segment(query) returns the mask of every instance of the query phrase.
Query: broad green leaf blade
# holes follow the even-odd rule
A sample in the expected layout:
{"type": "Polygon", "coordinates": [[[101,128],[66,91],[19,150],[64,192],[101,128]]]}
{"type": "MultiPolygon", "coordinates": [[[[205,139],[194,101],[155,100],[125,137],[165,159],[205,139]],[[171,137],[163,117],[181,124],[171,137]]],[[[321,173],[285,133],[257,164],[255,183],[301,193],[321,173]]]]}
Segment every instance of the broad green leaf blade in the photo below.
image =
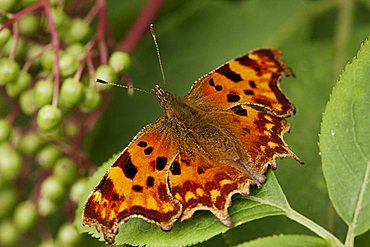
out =
{"type": "Polygon", "coordinates": [[[322,239],[315,237],[304,235],[279,235],[277,236],[265,237],[241,244],[236,246],[237,247],[297,247],[295,246],[304,247],[328,247],[330,246],[327,242],[322,239]]]}
{"type": "Polygon", "coordinates": [[[341,217],[349,226],[355,236],[359,235],[370,229],[370,185],[370,96],[370,42],[366,41],[362,46],[356,57],[346,67],[333,91],[325,111],[321,128],[320,145],[323,169],[330,197],[336,210],[341,217]]]}
{"type": "MultiPolygon", "coordinates": [[[[124,244],[154,246],[179,246],[190,245],[202,242],[228,230],[228,228],[224,226],[209,212],[202,211],[195,214],[192,219],[180,223],[176,223],[170,232],[163,232],[157,225],[148,224],[141,219],[132,219],[122,225],[116,239],[116,244],[124,244]]],[[[229,210],[231,216],[236,226],[250,221],[264,217],[285,214],[282,210],[271,206],[248,200],[240,196],[233,201],[232,206],[229,210]]],[[[75,223],[81,232],[87,232],[103,241],[102,235],[93,228],[81,226],[81,219],[83,206],[86,199],[89,194],[100,180],[115,159],[114,157],[103,164],[89,180],[83,197],[76,212],[76,216],[75,223]]],[[[252,194],[256,197],[261,197],[261,199],[271,201],[275,204],[284,207],[287,205],[286,199],[278,183],[274,174],[270,171],[267,181],[261,190],[255,190],[252,194]]]]}

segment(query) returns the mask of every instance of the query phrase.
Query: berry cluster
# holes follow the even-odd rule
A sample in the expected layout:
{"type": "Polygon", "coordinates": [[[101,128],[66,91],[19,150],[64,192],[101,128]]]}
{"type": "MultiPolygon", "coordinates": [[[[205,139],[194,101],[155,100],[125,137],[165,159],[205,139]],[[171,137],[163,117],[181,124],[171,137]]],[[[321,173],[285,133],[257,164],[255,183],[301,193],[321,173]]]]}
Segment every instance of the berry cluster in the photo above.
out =
{"type": "Polygon", "coordinates": [[[130,58],[127,53],[112,50],[105,36],[107,23],[104,0],[97,0],[87,12],[85,7],[83,17],[71,17],[68,10],[72,7],[59,0],[1,0],[0,5],[0,179],[0,246],[14,245],[27,241],[27,245],[40,246],[52,246],[56,243],[66,246],[73,246],[77,244],[80,236],[71,222],[74,217],[74,206],[81,198],[85,184],[84,176],[94,167],[80,148],[83,139],[83,135],[91,124],[93,114],[101,110],[104,96],[107,92],[108,86],[98,86],[95,82],[97,78],[110,82],[115,82],[121,78],[130,66],[130,58]],[[52,219],[55,230],[47,222],[52,219]],[[97,29],[92,28],[96,23],[97,29]],[[88,125],[84,119],[88,119],[88,125]],[[31,243],[28,239],[35,241],[31,243]]]}

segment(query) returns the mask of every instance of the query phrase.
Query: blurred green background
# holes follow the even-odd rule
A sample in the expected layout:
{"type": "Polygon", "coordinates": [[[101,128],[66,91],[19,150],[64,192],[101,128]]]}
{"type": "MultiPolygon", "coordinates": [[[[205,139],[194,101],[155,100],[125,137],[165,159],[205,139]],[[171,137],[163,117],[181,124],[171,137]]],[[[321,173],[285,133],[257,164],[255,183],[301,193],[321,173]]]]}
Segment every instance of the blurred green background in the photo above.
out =
{"type": "MultiPolygon", "coordinates": [[[[276,175],[292,207],[324,227],[343,240],[346,233],[346,227],[332,208],[326,189],[325,182],[322,172],[318,146],[318,138],[322,113],[333,86],[345,64],[355,55],[361,44],[370,34],[370,1],[300,0],[191,0],[185,1],[169,0],[164,3],[154,24],[167,80],[166,89],[178,95],[186,94],[196,79],[223,63],[252,49],[264,47],[278,47],[283,53],[283,58],[295,72],[296,78],[284,78],[281,85],[284,91],[296,106],[297,110],[296,115],[287,120],[292,124],[291,132],[284,137],[290,146],[305,162],[305,166],[300,166],[290,159],[279,160],[276,175]]],[[[104,114],[86,144],[90,156],[95,163],[100,164],[125,147],[142,127],[158,118],[163,113],[153,95],[137,92],[132,96],[128,96],[125,90],[113,89],[113,96],[104,114]]],[[[270,217],[237,227],[198,246],[231,246],[258,237],[282,233],[313,233],[284,217],[270,217]]],[[[149,90],[156,84],[163,85],[154,45],[148,30],[143,39],[132,54],[133,65],[129,75],[135,87],[149,90]]],[[[113,32],[117,40],[121,39],[147,1],[127,1],[109,0],[107,6],[113,32]]],[[[370,232],[357,238],[356,246],[370,246],[370,232]]]]}

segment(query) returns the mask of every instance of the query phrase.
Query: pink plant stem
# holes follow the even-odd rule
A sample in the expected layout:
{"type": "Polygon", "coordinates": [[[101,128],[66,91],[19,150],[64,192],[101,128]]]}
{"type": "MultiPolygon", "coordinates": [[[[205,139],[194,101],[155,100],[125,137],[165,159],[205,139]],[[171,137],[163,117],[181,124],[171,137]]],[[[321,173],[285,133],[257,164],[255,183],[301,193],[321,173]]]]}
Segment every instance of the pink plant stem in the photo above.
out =
{"type": "Polygon", "coordinates": [[[51,37],[51,42],[53,46],[55,55],[54,67],[53,71],[54,75],[54,92],[53,96],[52,105],[55,107],[57,107],[58,100],[59,96],[60,78],[59,57],[59,50],[60,46],[58,37],[55,25],[51,11],[50,1],[49,0],[45,0],[44,3],[44,7],[45,13],[48,23],[50,29],[51,37]]]}
{"type": "Polygon", "coordinates": [[[133,50],[141,38],[143,34],[149,27],[149,26],[155,17],[163,2],[163,0],[148,0],[147,4],[144,8],[127,34],[119,46],[119,50],[129,53],[133,50]]]}
{"type": "Polygon", "coordinates": [[[108,54],[107,49],[104,38],[104,32],[106,24],[107,17],[106,16],[106,5],[105,0],[97,0],[98,10],[98,30],[97,37],[99,49],[100,59],[101,64],[107,64],[108,59],[108,54]]]}
{"type": "Polygon", "coordinates": [[[9,123],[13,125],[14,122],[20,111],[20,108],[19,101],[16,101],[15,105],[13,106],[11,110],[7,116],[7,119],[9,123]]]}
{"type": "Polygon", "coordinates": [[[13,60],[15,59],[16,54],[16,50],[18,43],[19,37],[19,33],[18,26],[15,24],[12,29],[13,31],[13,42],[9,56],[10,59],[13,60]]]}
{"type": "Polygon", "coordinates": [[[0,31],[10,26],[15,22],[22,16],[37,10],[42,8],[44,5],[44,1],[40,1],[36,3],[26,8],[25,8],[14,14],[12,14],[12,17],[6,22],[2,25],[0,27],[0,31]]]}

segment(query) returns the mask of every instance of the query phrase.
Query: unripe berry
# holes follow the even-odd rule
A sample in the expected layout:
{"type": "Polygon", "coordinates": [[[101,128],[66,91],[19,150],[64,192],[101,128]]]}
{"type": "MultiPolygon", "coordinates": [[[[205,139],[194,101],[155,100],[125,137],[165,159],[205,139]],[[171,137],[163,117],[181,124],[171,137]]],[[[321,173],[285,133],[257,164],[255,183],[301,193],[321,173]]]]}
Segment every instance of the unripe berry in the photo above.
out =
{"type": "Polygon", "coordinates": [[[44,131],[50,131],[55,129],[61,124],[62,118],[62,113],[60,109],[51,105],[44,105],[40,110],[37,115],[37,122],[39,127],[44,131]]]}
{"type": "Polygon", "coordinates": [[[0,10],[4,11],[5,12],[9,11],[15,4],[16,2],[16,0],[3,0],[1,1],[0,2],[0,10]]]}
{"type": "Polygon", "coordinates": [[[15,62],[15,61],[5,58],[1,58],[0,61],[0,85],[5,85],[8,83],[13,83],[17,78],[19,74],[20,70],[18,63],[15,62]]]}
{"type": "Polygon", "coordinates": [[[44,141],[43,141],[39,135],[32,131],[27,133],[26,133],[20,141],[18,149],[24,154],[30,156],[34,155],[39,148],[40,148],[44,141]]]}
{"type": "Polygon", "coordinates": [[[63,184],[57,177],[53,176],[50,176],[44,180],[41,186],[41,197],[44,197],[56,202],[60,201],[64,196],[65,192],[65,188],[63,184]]]}
{"type": "Polygon", "coordinates": [[[69,159],[70,158],[63,158],[59,159],[56,163],[53,170],[53,176],[55,176],[58,180],[62,181],[65,185],[68,185],[74,181],[77,175],[77,168],[76,164],[69,159]]]}
{"type": "Polygon", "coordinates": [[[36,15],[32,14],[28,14],[21,17],[18,22],[19,31],[23,34],[28,35],[32,35],[36,33],[38,31],[40,23],[39,19],[36,15]]]}
{"type": "Polygon", "coordinates": [[[42,196],[38,198],[37,206],[38,212],[41,216],[47,216],[52,214],[56,212],[57,208],[57,202],[54,201],[49,198],[42,196]]]}
{"type": "Polygon", "coordinates": [[[0,245],[3,246],[8,246],[12,245],[16,243],[19,237],[19,235],[18,231],[15,226],[11,221],[7,220],[6,221],[2,221],[0,224],[0,245]]]}
{"type": "Polygon", "coordinates": [[[11,33],[9,29],[7,28],[6,28],[1,31],[0,32],[0,47],[3,47],[8,41],[11,36],[11,33]]]}
{"type": "Polygon", "coordinates": [[[60,58],[59,63],[61,75],[66,77],[71,75],[75,72],[78,67],[79,63],[79,61],[76,57],[71,54],[65,52],[60,54],[60,58]]]}
{"type": "Polygon", "coordinates": [[[10,215],[17,200],[17,194],[15,189],[15,185],[14,187],[4,187],[0,188],[0,218],[1,218],[7,215],[10,215]]]}
{"type": "Polygon", "coordinates": [[[8,140],[11,134],[12,128],[10,123],[5,119],[0,119],[0,143],[8,140]]]}
{"type": "Polygon", "coordinates": [[[80,107],[82,111],[86,112],[90,112],[94,110],[100,105],[101,101],[101,96],[99,92],[93,88],[85,88],[83,98],[81,102],[80,103],[80,107]]]}
{"type": "Polygon", "coordinates": [[[0,172],[2,179],[9,180],[14,180],[18,175],[21,169],[21,158],[19,154],[12,148],[7,144],[2,144],[0,148],[0,172]]]}
{"type": "Polygon", "coordinates": [[[69,223],[66,223],[60,227],[57,234],[57,242],[63,246],[76,246],[80,240],[81,237],[78,231],[74,225],[69,223]]]}
{"type": "MultiPolygon", "coordinates": [[[[95,80],[100,79],[109,82],[116,82],[117,80],[117,74],[114,70],[110,65],[100,65],[97,69],[95,73],[95,80]]],[[[98,83],[97,86],[98,89],[102,90],[106,90],[111,88],[112,86],[105,84],[98,83]]]]}
{"type": "Polygon", "coordinates": [[[71,21],[68,31],[66,32],[65,36],[61,37],[68,43],[72,43],[81,41],[86,37],[89,32],[89,27],[88,23],[85,20],[77,18],[71,21]]]}
{"type": "Polygon", "coordinates": [[[41,55],[40,59],[42,67],[47,71],[52,71],[54,66],[55,55],[54,50],[47,50],[41,55]]]}
{"type": "Polygon", "coordinates": [[[14,81],[16,82],[6,84],[6,90],[9,96],[14,97],[18,95],[28,87],[31,82],[31,76],[25,71],[20,71],[18,78],[14,81]]]}
{"type": "Polygon", "coordinates": [[[37,155],[36,159],[37,161],[40,165],[41,166],[45,168],[52,168],[55,164],[58,159],[61,155],[61,152],[58,147],[55,146],[50,144],[50,145],[45,146],[37,155]]]}
{"type": "Polygon", "coordinates": [[[80,179],[72,185],[70,191],[70,195],[69,195],[72,201],[73,201],[76,203],[78,203],[81,199],[81,195],[82,197],[84,193],[86,188],[86,179],[80,179]]]}
{"type": "Polygon", "coordinates": [[[13,217],[13,221],[15,225],[19,230],[24,231],[29,230],[34,224],[36,220],[37,215],[36,212],[36,207],[34,203],[30,201],[25,201],[19,204],[18,204],[15,210],[13,217]]]}
{"type": "Polygon", "coordinates": [[[60,96],[60,100],[62,104],[68,108],[72,108],[73,107],[80,101],[83,95],[83,86],[81,82],[72,78],[67,78],[62,84],[60,96]]]}
{"type": "Polygon", "coordinates": [[[47,80],[40,80],[36,82],[34,89],[34,98],[36,105],[41,106],[43,106],[52,102],[53,94],[53,84],[51,81],[47,80]]]}
{"type": "Polygon", "coordinates": [[[21,94],[19,99],[20,107],[23,113],[24,113],[27,115],[31,115],[37,110],[37,106],[35,104],[34,96],[34,92],[33,90],[29,90],[22,93],[21,94]]]}
{"type": "Polygon", "coordinates": [[[126,53],[121,51],[116,51],[112,53],[109,59],[109,65],[113,68],[116,73],[120,73],[128,69],[131,65],[131,60],[130,56],[126,53]]]}

